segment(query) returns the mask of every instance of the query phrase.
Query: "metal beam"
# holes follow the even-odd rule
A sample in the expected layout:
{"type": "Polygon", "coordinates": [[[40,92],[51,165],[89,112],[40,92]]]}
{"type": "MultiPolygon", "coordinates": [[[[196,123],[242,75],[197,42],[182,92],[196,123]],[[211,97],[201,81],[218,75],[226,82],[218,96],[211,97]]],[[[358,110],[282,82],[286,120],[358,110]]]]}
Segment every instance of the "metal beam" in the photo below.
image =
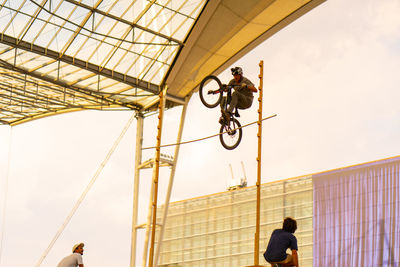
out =
{"type": "Polygon", "coordinates": [[[138,219],[139,195],[140,175],[140,166],[142,159],[143,130],[144,118],[142,113],[138,112],[137,115],[137,123],[136,142],[135,169],[134,182],[133,205],[132,223],[131,244],[131,252],[130,267],[136,267],[136,247],[137,243],[138,219]]]}
{"type": "Polygon", "coordinates": [[[173,158],[173,163],[171,169],[169,181],[168,186],[164,207],[162,218],[161,226],[159,232],[159,236],[156,249],[155,255],[154,266],[158,266],[159,255],[161,250],[166,222],[170,200],[174,179],[180,147],[179,143],[181,142],[184,125],[186,114],[188,103],[190,99],[191,95],[187,96],[181,114],[181,118],[178,132],[177,141],[177,145],[175,146],[175,150],[173,158]]]}
{"type": "Polygon", "coordinates": [[[61,55],[59,52],[52,50],[24,41],[17,40],[16,38],[4,34],[0,34],[0,42],[7,45],[20,49],[31,52],[57,60],[80,68],[105,77],[110,78],[128,85],[134,87],[150,92],[154,94],[159,94],[159,86],[124,74],[122,73],[116,72],[110,69],[104,68],[89,62],[82,60],[66,55],[61,55]]]}
{"type": "MultiPolygon", "coordinates": [[[[60,53],[25,41],[18,41],[16,38],[0,33],[0,43],[8,45],[12,47],[35,53],[39,55],[48,57],[91,72],[114,80],[151,93],[155,95],[159,94],[160,90],[158,85],[118,72],[116,72],[110,69],[104,68],[89,62],[66,55],[60,55],[60,53]]],[[[24,70],[20,72],[61,86],[75,90],[79,87],[69,85],[59,80],[53,79],[48,77],[44,77],[40,75],[35,75],[34,72],[30,72],[21,68],[13,66],[13,65],[3,60],[0,61],[12,67],[13,70],[24,70]]],[[[166,98],[168,100],[181,105],[185,102],[184,98],[179,97],[167,93],[166,98]]],[[[133,105],[119,103],[113,99],[112,104],[119,104],[123,106],[129,106],[130,108],[137,109],[131,106],[133,105]]],[[[93,94],[93,91],[81,88],[79,88],[80,92],[85,91],[93,94]]],[[[139,109],[144,108],[136,103],[135,104],[139,109]]]]}
{"type": "Polygon", "coordinates": [[[75,86],[71,86],[60,80],[57,80],[53,78],[47,76],[43,76],[38,73],[34,72],[30,72],[24,69],[17,67],[16,67],[9,63],[0,59],[0,67],[6,69],[18,72],[18,73],[25,74],[34,78],[54,84],[83,94],[92,97],[96,99],[105,101],[111,104],[123,106],[127,107],[131,109],[135,109],[140,108],[140,106],[136,104],[135,106],[128,104],[120,103],[119,101],[111,99],[108,98],[103,95],[97,95],[97,93],[86,89],[75,86]]]}
{"type": "MultiPolygon", "coordinates": [[[[51,87],[44,84],[40,84],[40,88],[46,90],[64,95],[64,98],[68,97],[69,98],[74,98],[85,101],[93,103],[99,105],[116,104],[114,103],[106,103],[110,101],[108,101],[103,98],[99,98],[99,96],[94,97],[91,95],[87,96],[87,95],[80,92],[75,91],[74,89],[70,89],[69,91],[65,90],[61,90],[61,88],[51,87]],[[77,92],[80,95],[76,95],[77,92]]],[[[42,95],[29,89],[22,89],[16,86],[13,86],[12,89],[22,91],[24,92],[24,96],[27,97],[30,95],[37,97],[49,98],[49,95],[42,95]]],[[[19,80],[21,83],[24,82],[22,78],[15,75],[9,74],[3,74],[3,76],[6,76],[11,79],[15,80],[19,80]]],[[[39,87],[38,81],[31,80],[26,82],[26,83],[35,85],[39,87]]],[[[0,81],[0,87],[4,90],[8,90],[3,87],[1,87],[2,83],[0,81]]],[[[72,104],[65,100],[64,100],[63,104],[67,103],[72,104]]],[[[34,98],[37,99],[39,98],[34,98]]]]}

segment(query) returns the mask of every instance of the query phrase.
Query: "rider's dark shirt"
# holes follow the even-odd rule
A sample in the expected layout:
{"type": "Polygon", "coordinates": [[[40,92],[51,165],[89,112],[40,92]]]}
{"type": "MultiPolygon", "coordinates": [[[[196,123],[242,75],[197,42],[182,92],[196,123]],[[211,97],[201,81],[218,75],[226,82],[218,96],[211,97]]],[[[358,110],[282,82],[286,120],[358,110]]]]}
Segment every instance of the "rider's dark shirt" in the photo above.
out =
{"type": "Polygon", "coordinates": [[[284,231],[283,229],[275,229],[272,234],[269,241],[266,252],[264,254],[264,258],[269,262],[279,262],[285,260],[287,256],[286,251],[289,247],[292,250],[298,250],[297,241],[296,237],[292,233],[284,231]]]}
{"type": "MultiPolygon", "coordinates": [[[[240,85],[244,83],[248,86],[254,86],[254,85],[250,80],[243,76],[242,77],[238,84],[235,79],[232,79],[229,83],[228,85],[240,85]]],[[[239,87],[234,89],[236,90],[242,94],[248,96],[253,96],[253,92],[247,87],[239,87]]]]}

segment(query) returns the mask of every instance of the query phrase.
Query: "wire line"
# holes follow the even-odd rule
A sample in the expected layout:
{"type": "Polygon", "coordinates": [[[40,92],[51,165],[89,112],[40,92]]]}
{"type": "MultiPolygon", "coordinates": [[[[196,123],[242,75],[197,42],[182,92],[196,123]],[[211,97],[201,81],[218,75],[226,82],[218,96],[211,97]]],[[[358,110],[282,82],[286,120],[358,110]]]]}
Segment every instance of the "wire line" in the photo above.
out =
{"type": "MultiPolygon", "coordinates": [[[[191,143],[205,140],[211,138],[227,133],[227,131],[224,131],[224,132],[216,134],[202,138],[192,140],[183,142],[170,144],[158,146],[161,148],[162,147],[166,147],[179,145],[191,143]]],[[[253,124],[257,123],[259,122],[258,120],[242,126],[234,129],[234,130],[246,127],[253,124]]],[[[260,122],[263,121],[277,116],[277,114],[275,114],[268,117],[263,118],[260,122]]],[[[141,148],[144,150],[149,149],[153,149],[158,147],[156,146],[152,146],[154,147],[149,147],[141,148]]]]}
{"type": "Polygon", "coordinates": [[[95,174],[78,200],[75,204],[67,217],[62,225],[59,229],[47,248],[42,255],[35,267],[39,267],[59,237],[62,233],[80,205],[93,185],[97,179],[101,172],[120,142],[136,116],[135,112],[128,121],[118,138],[116,140],[103,161],[97,170],[95,174]]]}

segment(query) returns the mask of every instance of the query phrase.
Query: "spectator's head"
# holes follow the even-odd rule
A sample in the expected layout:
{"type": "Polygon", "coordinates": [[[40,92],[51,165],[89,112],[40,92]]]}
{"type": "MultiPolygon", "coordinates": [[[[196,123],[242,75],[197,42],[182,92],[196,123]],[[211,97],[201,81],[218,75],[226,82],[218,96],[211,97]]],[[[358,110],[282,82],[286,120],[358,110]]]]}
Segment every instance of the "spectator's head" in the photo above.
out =
{"type": "Polygon", "coordinates": [[[82,255],[83,255],[83,250],[84,252],[83,246],[84,248],[84,243],[77,243],[79,244],[75,244],[72,249],[73,254],[74,253],[78,253],[82,255]]]}
{"type": "Polygon", "coordinates": [[[283,222],[283,225],[282,229],[287,232],[293,233],[295,232],[297,228],[297,224],[296,220],[290,217],[286,217],[283,222]]]}

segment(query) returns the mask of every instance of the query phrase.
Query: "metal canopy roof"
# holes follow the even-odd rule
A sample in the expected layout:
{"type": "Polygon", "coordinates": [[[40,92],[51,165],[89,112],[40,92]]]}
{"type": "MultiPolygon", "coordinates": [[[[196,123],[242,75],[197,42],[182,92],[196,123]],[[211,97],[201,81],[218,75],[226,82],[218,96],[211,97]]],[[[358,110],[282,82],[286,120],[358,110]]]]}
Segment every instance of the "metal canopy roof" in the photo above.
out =
{"type": "Polygon", "coordinates": [[[218,72],[274,33],[325,0],[246,0],[79,0],[0,0],[0,58],[0,124],[14,125],[50,115],[86,109],[131,109],[145,111],[151,110],[157,105],[159,89],[168,85],[167,107],[181,104],[206,75],[218,72]]]}

